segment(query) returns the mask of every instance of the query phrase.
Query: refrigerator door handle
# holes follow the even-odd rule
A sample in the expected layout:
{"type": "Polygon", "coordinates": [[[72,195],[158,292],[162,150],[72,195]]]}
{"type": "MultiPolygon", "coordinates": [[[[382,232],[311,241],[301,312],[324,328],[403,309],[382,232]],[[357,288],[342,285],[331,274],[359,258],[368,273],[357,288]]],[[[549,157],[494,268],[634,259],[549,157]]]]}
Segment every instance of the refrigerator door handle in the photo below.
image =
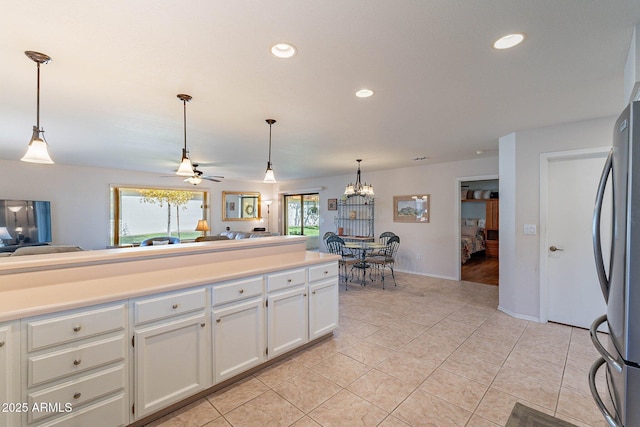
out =
{"type": "Polygon", "coordinates": [[[603,259],[601,238],[600,234],[602,205],[607,182],[613,168],[613,150],[609,152],[603,171],[601,176],[597,192],[592,225],[593,243],[596,268],[599,282],[605,301],[608,302],[610,283],[609,278],[607,277],[603,259]]]}
{"type": "Polygon", "coordinates": [[[606,361],[610,365],[614,367],[620,374],[623,369],[622,365],[612,356],[602,344],[599,340],[597,335],[597,331],[600,325],[607,321],[607,315],[605,314],[595,319],[590,328],[590,333],[591,339],[593,343],[597,350],[600,354],[606,361]]]}
{"type": "Polygon", "coordinates": [[[615,417],[611,414],[602,400],[598,392],[596,385],[596,375],[598,370],[602,365],[606,363],[604,358],[598,358],[595,363],[591,367],[589,373],[589,378],[588,378],[590,390],[598,408],[603,415],[606,421],[610,427],[624,427],[616,421],[615,417]]]}

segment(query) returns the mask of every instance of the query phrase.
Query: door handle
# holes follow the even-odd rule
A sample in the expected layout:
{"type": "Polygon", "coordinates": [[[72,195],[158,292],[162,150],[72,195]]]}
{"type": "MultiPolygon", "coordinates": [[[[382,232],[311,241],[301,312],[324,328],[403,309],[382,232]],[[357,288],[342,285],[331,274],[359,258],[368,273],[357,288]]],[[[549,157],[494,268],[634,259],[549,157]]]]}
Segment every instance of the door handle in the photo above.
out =
{"type": "Polygon", "coordinates": [[[549,249],[551,252],[562,251],[564,250],[560,248],[558,248],[555,246],[550,246],[549,249]]]}

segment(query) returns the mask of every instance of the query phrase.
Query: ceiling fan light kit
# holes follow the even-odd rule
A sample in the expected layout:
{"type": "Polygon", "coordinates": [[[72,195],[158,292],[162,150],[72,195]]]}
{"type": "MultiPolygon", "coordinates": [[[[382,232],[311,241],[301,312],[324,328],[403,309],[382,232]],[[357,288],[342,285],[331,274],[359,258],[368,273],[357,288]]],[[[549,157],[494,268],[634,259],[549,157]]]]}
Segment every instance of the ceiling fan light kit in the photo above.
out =
{"type": "Polygon", "coordinates": [[[187,144],[186,123],[186,104],[193,98],[189,95],[185,94],[178,94],[176,98],[180,99],[183,103],[184,132],[184,146],[182,152],[182,156],[180,164],[178,169],[176,175],[180,176],[184,176],[188,177],[193,175],[193,166],[188,156],[187,144]]]}
{"type": "Polygon", "coordinates": [[[49,154],[48,149],[48,145],[44,137],[44,130],[40,128],[39,118],[40,118],[40,64],[46,64],[51,61],[51,57],[45,54],[33,51],[25,51],[25,55],[32,60],[37,63],[37,105],[36,124],[33,128],[33,133],[26,153],[21,159],[21,161],[43,164],[52,164],[54,163],[49,154]],[[42,133],[42,139],[40,136],[42,133]]]}

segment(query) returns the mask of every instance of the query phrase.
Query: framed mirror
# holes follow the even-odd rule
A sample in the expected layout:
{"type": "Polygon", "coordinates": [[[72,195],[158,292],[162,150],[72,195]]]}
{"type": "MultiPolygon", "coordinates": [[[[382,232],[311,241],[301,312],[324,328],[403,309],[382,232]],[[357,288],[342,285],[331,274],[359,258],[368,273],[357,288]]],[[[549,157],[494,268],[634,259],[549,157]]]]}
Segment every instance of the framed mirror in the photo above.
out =
{"type": "Polygon", "coordinates": [[[261,196],[259,192],[243,192],[223,191],[222,196],[222,221],[229,221],[256,220],[261,219],[261,196]]]}

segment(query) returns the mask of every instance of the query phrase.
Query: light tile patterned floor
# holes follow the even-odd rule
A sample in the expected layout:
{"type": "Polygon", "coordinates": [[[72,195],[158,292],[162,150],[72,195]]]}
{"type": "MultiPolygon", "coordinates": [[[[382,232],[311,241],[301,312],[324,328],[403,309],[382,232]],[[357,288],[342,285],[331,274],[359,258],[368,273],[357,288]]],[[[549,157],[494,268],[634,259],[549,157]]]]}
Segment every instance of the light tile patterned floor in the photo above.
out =
{"type": "Polygon", "coordinates": [[[513,318],[497,310],[499,287],[397,273],[397,288],[390,281],[383,292],[378,281],[365,287],[353,284],[345,291],[342,282],[340,288],[340,326],[332,338],[294,355],[212,395],[148,425],[150,427],[199,426],[450,426],[487,427],[504,426],[516,401],[571,422],[578,426],[605,426],[604,421],[590,395],[587,379],[588,369],[597,356],[586,330],[554,324],[541,324],[513,318]]]}

